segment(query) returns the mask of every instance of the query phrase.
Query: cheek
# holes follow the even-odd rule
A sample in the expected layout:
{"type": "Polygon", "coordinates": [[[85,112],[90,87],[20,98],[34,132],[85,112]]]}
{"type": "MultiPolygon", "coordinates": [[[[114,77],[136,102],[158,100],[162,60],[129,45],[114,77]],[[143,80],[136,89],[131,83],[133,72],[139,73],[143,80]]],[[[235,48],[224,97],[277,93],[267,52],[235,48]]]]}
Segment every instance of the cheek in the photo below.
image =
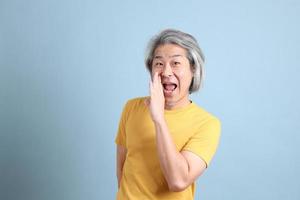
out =
{"type": "Polygon", "coordinates": [[[180,83],[181,87],[189,87],[190,84],[192,79],[192,73],[185,71],[186,72],[182,71],[181,72],[177,72],[176,75],[176,76],[180,83]]]}
{"type": "Polygon", "coordinates": [[[184,78],[185,72],[183,71],[177,71],[176,73],[178,77],[182,78],[183,76],[184,78]]]}

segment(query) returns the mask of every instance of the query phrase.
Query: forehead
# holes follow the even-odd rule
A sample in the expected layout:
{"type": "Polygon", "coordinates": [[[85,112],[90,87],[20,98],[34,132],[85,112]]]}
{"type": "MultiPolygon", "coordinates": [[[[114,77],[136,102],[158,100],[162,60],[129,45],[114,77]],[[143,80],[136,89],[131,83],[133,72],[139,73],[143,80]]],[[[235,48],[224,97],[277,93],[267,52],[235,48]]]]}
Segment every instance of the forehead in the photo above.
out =
{"type": "Polygon", "coordinates": [[[186,57],[187,53],[186,49],[183,48],[178,45],[172,44],[165,44],[157,47],[154,52],[154,58],[162,58],[179,57],[186,57]]]}

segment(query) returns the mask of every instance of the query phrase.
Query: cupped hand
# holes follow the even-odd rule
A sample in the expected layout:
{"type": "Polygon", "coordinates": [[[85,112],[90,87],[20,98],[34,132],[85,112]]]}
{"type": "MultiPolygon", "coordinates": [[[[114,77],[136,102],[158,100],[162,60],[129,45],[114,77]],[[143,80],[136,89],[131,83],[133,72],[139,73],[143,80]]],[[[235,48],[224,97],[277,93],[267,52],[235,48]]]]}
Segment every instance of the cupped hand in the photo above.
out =
{"type": "Polygon", "coordinates": [[[152,120],[155,122],[159,122],[164,119],[164,112],[165,100],[163,91],[163,87],[161,82],[161,78],[158,73],[159,72],[155,72],[155,73],[150,81],[149,86],[150,96],[145,102],[148,107],[150,111],[152,120]]]}

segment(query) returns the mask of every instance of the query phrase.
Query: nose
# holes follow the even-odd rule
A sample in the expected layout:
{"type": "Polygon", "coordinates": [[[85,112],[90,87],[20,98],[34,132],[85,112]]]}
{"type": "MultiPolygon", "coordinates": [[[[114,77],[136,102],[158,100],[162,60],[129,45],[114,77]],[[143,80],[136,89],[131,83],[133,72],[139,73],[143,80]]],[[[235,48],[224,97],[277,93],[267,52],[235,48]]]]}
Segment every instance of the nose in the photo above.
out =
{"type": "Polygon", "coordinates": [[[169,77],[173,75],[173,72],[171,67],[170,64],[167,63],[164,67],[162,71],[162,76],[169,77]]]}

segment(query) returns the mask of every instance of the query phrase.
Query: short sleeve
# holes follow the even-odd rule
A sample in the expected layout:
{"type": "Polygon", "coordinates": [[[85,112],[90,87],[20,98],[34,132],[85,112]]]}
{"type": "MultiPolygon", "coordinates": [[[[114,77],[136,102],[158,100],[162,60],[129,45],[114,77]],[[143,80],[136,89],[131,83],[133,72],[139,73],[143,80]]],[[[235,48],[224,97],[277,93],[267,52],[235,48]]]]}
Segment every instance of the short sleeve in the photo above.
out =
{"type": "Polygon", "coordinates": [[[194,153],[204,160],[206,162],[206,166],[208,167],[217,149],[219,142],[220,135],[221,129],[221,125],[220,121],[216,118],[215,117],[208,120],[202,125],[201,125],[196,133],[191,137],[183,148],[183,150],[186,150],[194,153]]]}
{"type": "Polygon", "coordinates": [[[115,139],[115,143],[122,146],[126,147],[126,122],[128,118],[129,108],[129,102],[127,102],[123,109],[119,123],[117,134],[115,139]]]}

